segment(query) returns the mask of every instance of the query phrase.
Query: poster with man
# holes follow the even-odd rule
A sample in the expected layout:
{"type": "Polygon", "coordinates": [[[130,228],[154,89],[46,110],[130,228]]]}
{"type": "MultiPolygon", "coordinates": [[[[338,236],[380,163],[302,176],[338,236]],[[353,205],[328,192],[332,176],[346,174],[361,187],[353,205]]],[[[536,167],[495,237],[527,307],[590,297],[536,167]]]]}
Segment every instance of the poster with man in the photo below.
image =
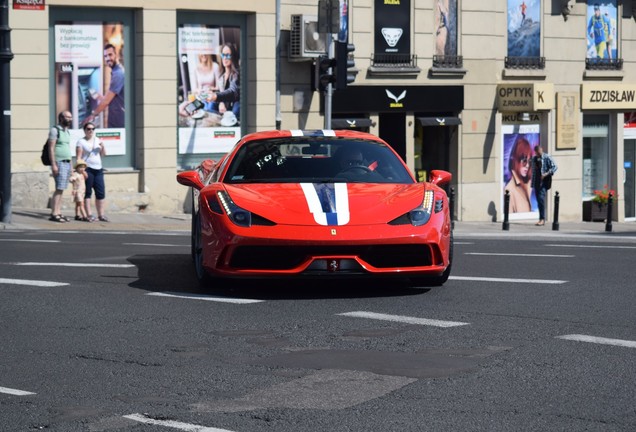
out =
{"type": "Polygon", "coordinates": [[[108,155],[126,155],[125,104],[125,72],[122,53],[124,48],[123,24],[86,23],[78,24],[55,24],[55,85],[56,112],[69,111],[73,116],[71,131],[72,144],[84,136],[83,127],[88,121],[96,125],[96,137],[104,141],[108,155]]]}
{"type": "Polygon", "coordinates": [[[588,2],[587,18],[586,22],[587,52],[586,58],[590,59],[607,60],[617,59],[617,34],[616,30],[617,14],[616,0],[601,2],[588,2]]]}
{"type": "Polygon", "coordinates": [[[508,47],[507,52],[509,57],[517,57],[536,58],[541,56],[541,0],[508,0],[507,31],[508,47]]]}
{"type": "Polygon", "coordinates": [[[179,130],[178,154],[182,155],[206,153],[210,154],[227,152],[241,137],[240,123],[241,119],[240,100],[241,87],[240,76],[240,28],[192,24],[186,24],[178,28],[178,61],[179,67],[177,97],[177,110],[179,130]]]}

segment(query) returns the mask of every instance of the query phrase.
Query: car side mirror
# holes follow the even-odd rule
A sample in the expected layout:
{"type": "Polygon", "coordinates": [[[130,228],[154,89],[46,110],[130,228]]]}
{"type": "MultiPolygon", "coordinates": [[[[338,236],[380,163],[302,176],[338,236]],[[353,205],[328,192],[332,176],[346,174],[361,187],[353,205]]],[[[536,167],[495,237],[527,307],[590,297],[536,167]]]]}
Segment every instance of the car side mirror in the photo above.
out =
{"type": "Polygon", "coordinates": [[[177,182],[185,186],[189,186],[194,188],[200,191],[204,186],[202,182],[198,171],[185,171],[177,174],[177,182]]]}
{"type": "Polygon", "coordinates": [[[431,170],[430,174],[429,181],[434,184],[441,187],[449,183],[452,179],[452,173],[442,170],[431,170]]]}

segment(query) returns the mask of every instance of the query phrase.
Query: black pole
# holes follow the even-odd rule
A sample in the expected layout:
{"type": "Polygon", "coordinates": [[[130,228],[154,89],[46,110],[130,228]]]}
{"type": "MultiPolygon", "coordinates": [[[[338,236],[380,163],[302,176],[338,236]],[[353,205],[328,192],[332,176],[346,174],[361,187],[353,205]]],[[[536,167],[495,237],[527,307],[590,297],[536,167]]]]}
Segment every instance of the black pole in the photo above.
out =
{"type": "Polygon", "coordinates": [[[7,223],[11,223],[11,164],[10,119],[11,112],[10,95],[10,61],[14,58],[11,51],[10,34],[10,29],[8,23],[8,0],[0,0],[0,115],[2,116],[0,122],[0,221],[7,223]]]}
{"type": "Polygon", "coordinates": [[[454,215],[455,203],[455,189],[451,187],[450,191],[449,208],[450,215],[451,221],[451,229],[454,229],[454,223],[455,219],[454,215]]]}
{"type": "Polygon", "coordinates": [[[611,192],[610,192],[608,196],[607,211],[607,213],[605,231],[607,232],[611,232],[612,230],[612,214],[613,200],[613,196],[611,192]]]}
{"type": "Polygon", "coordinates": [[[503,230],[509,230],[509,212],[510,194],[508,190],[505,191],[504,202],[504,219],[502,227],[503,230]]]}
{"type": "Polygon", "coordinates": [[[558,231],[559,229],[558,212],[559,214],[559,204],[560,200],[559,193],[558,191],[555,192],[554,203],[554,215],[553,219],[552,230],[558,231]]]}

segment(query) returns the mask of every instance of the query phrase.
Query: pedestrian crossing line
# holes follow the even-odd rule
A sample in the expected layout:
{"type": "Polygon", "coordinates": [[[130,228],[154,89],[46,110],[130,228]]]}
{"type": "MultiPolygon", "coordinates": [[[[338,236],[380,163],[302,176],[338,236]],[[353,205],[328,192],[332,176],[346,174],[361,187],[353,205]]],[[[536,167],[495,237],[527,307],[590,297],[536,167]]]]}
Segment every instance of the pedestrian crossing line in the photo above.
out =
{"type": "Polygon", "coordinates": [[[127,268],[136,267],[132,264],[111,264],[89,263],[63,263],[41,262],[15,262],[10,264],[20,266],[44,266],[67,267],[80,267],[84,268],[88,267],[99,268],[127,268]]]}
{"type": "Polygon", "coordinates": [[[32,280],[16,279],[0,278],[0,284],[19,285],[35,286],[48,287],[53,287],[64,286],[69,285],[69,283],[65,283],[48,281],[32,280]]]}
{"type": "Polygon", "coordinates": [[[513,254],[507,253],[493,253],[471,252],[466,252],[465,255],[493,256],[498,256],[521,257],[538,257],[545,258],[543,257],[560,258],[572,258],[576,255],[561,255],[539,254],[521,254],[517,253],[513,254]]]}
{"type": "Polygon", "coordinates": [[[211,427],[207,427],[198,425],[180,422],[172,420],[162,420],[154,419],[142,414],[135,413],[135,414],[126,415],[122,416],[127,419],[132,420],[146,424],[153,425],[164,426],[188,432],[233,432],[229,430],[211,427]]]}
{"type": "Polygon", "coordinates": [[[8,238],[10,239],[0,239],[0,241],[7,242],[24,242],[43,243],[59,243],[62,241],[58,240],[48,240],[28,239],[12,239],[8,238]]]}
{"type": "Polygon", "coordinates": [[[0,387],[0,393],[22,396],[35,395],[36,393],[21,390],[8,388],[4,387],[0,387]]]}
{"type": "Polygon", "coordinates": [[[543,284],[563,284],[569,282],[564,280],[558,280],[536,279],[514,278],[502,278],[480,277],[449,276],[449,280],[472,281],[494,282],[515,283],[543,284]]]}
{"type": "Polygon", "coordinates": [[[145,295],[154,296],[176,298],[195,300],[209,301],[225,303],[244,304],[249,304],[263,302],[265,300],[246,299],[212,296],[191,294],[162,292],[152,292],[145,295]]]}
{"type": "Polygon", "coordinates": [[[594,343],[608,345],[618,346],[630,348],[636,348],[636,341],[617,339],[606,338],[586,335],[575,334],[559,336],[555,338],[561,339],[582,342],[594,343]]]}
{"type": "Polygon", "coordinates": [[[461,322],[447,321],[432,319],[420,318],[404,316],[384,314],[371,312],[356,311],[354,312],[349,312],[337,314],[338,315],[352,317],[373,319],[387,321],[398,322],[410,324],[423,325],[448,328],[451,327],[469,325],[469,323],[461,322]]]}
{"type": "Polygon", "coordinates": [[[599,245],[567,244],[546,244],[545,247],[556,247],[579,248],[593,248],[614,249],[636,249],[636,246],[614,245],[599,245]]]}
{"type": "Polygon", "coordinates": [[[169,244],[147,243],[122,243],[122,245],[139,246],[163,247],[190,247],[190,245],[169,244]]]}

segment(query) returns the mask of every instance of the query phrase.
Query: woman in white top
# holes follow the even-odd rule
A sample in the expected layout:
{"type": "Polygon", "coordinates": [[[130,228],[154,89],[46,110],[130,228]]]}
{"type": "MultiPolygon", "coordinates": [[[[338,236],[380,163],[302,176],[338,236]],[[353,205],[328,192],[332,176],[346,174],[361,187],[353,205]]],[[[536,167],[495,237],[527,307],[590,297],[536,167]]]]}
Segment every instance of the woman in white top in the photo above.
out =
{"type": "Polygon", "coordinates": [[[91,201],[92,191],[95,190],[95,206],[99,221],[108,222],[108,218],[104,215],[105,199],[105,188],[104,175],[102,163],[102,156],[106,155],[103,141],[96,137],[95,132],[95,126],[92,122],[88,122],[82,127],[86,135],[76,143],[76,158],[85,160],[87,166],[86,171],[88,175],[86,182],[85,205],[86,210],[89,220],[94,221],[96,220],[91,211],[91,201]]]}

